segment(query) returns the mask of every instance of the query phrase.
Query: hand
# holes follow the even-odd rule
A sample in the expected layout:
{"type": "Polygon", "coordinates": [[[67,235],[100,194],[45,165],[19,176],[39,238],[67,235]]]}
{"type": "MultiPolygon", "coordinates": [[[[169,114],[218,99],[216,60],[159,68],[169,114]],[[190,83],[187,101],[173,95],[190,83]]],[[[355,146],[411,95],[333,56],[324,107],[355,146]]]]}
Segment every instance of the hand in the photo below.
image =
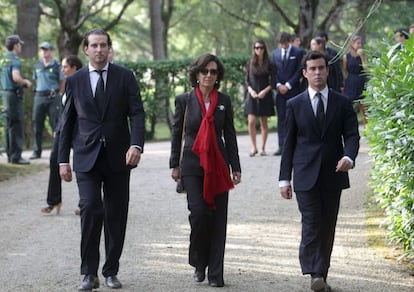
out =
{"type": "Polygon", "coordinates": [[[175,181],[179,180],[180,176],[180,168],[178,167],[176,167],[172,169],[172,173],[171,176],[174,181],[175,181]]]}
{"type": "Polygon", "coordinates": [[[132,146],[131,145],[126,154],[126,165],[137,166],[140,161],[141,155],[141,151],[136,147],[132,146]]]}
{"type": "Polygon", "coordinates": [[[352,163],[348,160],[344,158],[342,158],[337,164],[336,168],[336,172],[346,172],[352,168],[353,167],[352,163]]]}
{"type": "Polygon", "coordinates": [[[283,198],[288,199],[292,199],[292,190],[291,186],[288,186],[284,187],[280,187],[280,193],[283,198]]]}
{"type": "Polygon", "coordinates": [[[283,95],[287,93],[289,89],[288,88],[288,87],[284,85],[281,85],[277,88],[280,94],[281,93],[283,95]]]}
{"type": "Polygon", "coordinates": [[[241,181],[241,174],[240,172],[236,172],[236,171],[232,173],[232,177],[233,175],[232,180],[234,185],[236,185],[240,183],[241,181]]]}
{"type": "Polygon", "coordinates": [[[70,165],[69,164],[67,165],[60,165],[59,168],[59,172],[60,176],[64,181],[68,182],[72,181],[72,174],[70,165]]]}
{"type": "Polygon", "coordinates": [[[25,87],[30,88],[32,86],[32,82],[27,79],[25,79],[25,85],[24,83],[25,87]]]}
{"type": "Polygon", "coordinates": [[[249,92],[252,98],[257,98],[258,96],[258,95],[255,90],[251,89],[250,91],[249,89],[249,92]]]}

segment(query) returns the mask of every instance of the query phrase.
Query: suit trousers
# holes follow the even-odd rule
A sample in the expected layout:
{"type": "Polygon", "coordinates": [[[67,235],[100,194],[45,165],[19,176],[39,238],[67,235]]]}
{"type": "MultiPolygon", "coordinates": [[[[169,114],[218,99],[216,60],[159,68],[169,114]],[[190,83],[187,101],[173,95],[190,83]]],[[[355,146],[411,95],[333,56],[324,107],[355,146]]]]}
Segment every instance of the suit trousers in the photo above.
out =
{"type": "Polygon", "coordinates": [[[341,190],[329,191],[323,188],[322,184],[317,185],[312,190],[302,192],[296,190],[297,203],[302,216],[302,236],[299,249],[299,258],[303,274],[322,274],[326,280],[328,272],[334,240],[336,223],[340,204],[341,190]]]}
{"type": "Polygon", "coordinates": [[[129,197],[130,170],[126,170],[118,172],[112,171],[107,158],[103,146],[93,168],[88,172],[77,172],[76,175],[80,198],[79,205],[81,212],[81,274],[84,275],[90,274],[97,275],[100,257],[99,250],[102,227],[104,224],[105,246],[106,257],[102,272],[104,277],[117,275],[119,268],[119,261],[122,251],[124,243],[128,213],[129,197]]]}
{"type": "Polygon", "coordinates": [[[287,133],[286,124],[285,119],[286,121],[286,118],[287,96],[284,96],[280,94],[277,94],[276,99],[277,120],[278,143],[278,145],[279,149],[283,149],[283,146],[285,138],[287,133]]]}
{"type": "Polygon", "coordinates": [[[204,269],[208,266],[208,280],[217,282],[219,284],[224,284],[223,276],[224,258],[227,224],[228,202],[228,191],[217,196],[215,200],[216,206],[215,210],[209,209],[203,198],[203,176],[183,176],[183,182],[187,192],[188,209],[190,210],[189,221],[191,227],[189,253],[189,264],[197,269],[204,269]]]}
{"type": "Polygon", "coordinates": [[[48,187],[47,198],[47,203],[50,207],[61,203],[62,199],[62,193],[61,178],[59,173],[58,154],[59,140],[60,132],[56,132],[53,142],[49,163],[50,167],[48,187]]]}

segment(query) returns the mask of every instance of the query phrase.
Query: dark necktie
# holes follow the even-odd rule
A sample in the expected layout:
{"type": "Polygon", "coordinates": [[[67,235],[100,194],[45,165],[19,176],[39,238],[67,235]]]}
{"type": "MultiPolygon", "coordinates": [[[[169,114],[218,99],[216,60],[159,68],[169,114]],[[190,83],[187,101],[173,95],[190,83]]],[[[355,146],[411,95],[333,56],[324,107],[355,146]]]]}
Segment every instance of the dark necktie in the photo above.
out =
{"type": "Polygon", "coordinates": [[[316,114],[316,118],[320,129],[322,130],[323,128],[324,123],[325,119],[324,102],[323,104],[322,96],[320,92],[319,92],[314,95],[318,98],[316,114]]]}
{"type": "Polygon", "coordinates": [[[106,70],[96,70],[96,71],[100,76],[97,83],[95,94],[95,101],[99,109],[99,110],[103,111],[104,103],[104,96],[105,98],[104,91],[104,87],[103,72],[106,70]]]}
{"type": "Polygon", "coordinates": [[[282,52],[284,52],[282,60],[284,67],[286,65],[287,59],[287,50],[286,49],[282,52]]]}

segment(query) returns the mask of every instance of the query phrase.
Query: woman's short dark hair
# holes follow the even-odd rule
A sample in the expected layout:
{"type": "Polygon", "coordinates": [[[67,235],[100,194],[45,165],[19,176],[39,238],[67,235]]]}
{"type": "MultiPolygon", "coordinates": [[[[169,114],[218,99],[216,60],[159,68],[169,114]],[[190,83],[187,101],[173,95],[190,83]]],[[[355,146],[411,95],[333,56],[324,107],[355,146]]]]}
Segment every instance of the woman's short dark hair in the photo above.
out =
{"type": "Polygon", "coordinates": [[[64,59],[65,59],[67,64],[71,67],[75,67],[77,71],[78,70],[82,67],[82,63],[80,59],[75,55],[68,55],[63,58],[64,59]]]}
{"type": "Polygon", "coordinates": [[[92,35],[103,35],[107,36],[107,41],[108,47],[112,47],[112,43],[111,39],[109,35],[105,30],[101,29],[93,29],[85,33],[85,34],[83,38],[83,45],[84,47],[88,47],[89,43],[89,36],[92,35]]]}
{"type": "Polygon", "coordinates": [[[327,55],[319,51],[309,51],[303,58],[302,63],[305,70],[307,69],[307,61],[312,60],[314,60],[321,59],[321,58],[325,60],[326,67],[328,67],[328,59],[327,55]]]}
{"type": "Polygon", "coordinates": [[[192,87],[195,87],[197,84],[197,75],[201,70],[206,68],[207,64],[211,62],[215,62],[217,65],[218,74],[217,75],[217,80],[215,85],[215,89],[220,87],[220,81],[223,80],[224,74],[224,67],[222,63],[217,56],[208,53],[200,56],[194,61],[191,64],[189,68],[189,80],[192,87]]]}

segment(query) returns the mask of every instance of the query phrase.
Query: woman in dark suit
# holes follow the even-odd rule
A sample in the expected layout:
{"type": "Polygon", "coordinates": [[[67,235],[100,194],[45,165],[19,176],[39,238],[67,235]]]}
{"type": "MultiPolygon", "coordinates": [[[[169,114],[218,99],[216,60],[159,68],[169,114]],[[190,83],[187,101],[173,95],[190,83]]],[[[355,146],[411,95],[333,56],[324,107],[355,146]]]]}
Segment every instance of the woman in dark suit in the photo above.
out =
{"type": "Polygon", "coordinates": [[[172,132],[170,165],[173,180],[181,178],[187,193],[188,208],[190,212],[189,221],[191,228],[189,252],[189,264],[195,268],[194,278],[195,282],[203,282],[205,278],[205,271],[208,266],[208,280],[210,287],[224,287],[223,272],[223,267],[227,220],[228,196],[228,191],[241,181],[241,171],[235,130],[233,122],[233,111],[230,96],[217,92],[224,75],[224,68],[221,62],[215,55],[205,54],[196,59],[189,68],[189,77],[191,84],[194,89],[190,92],[176,96],[174,120],[172,132]],[[181,162],[181,174],[180,171],[180,159],[183,125],[184,123],[184,143],[181,162]],[[232,177],[230,175],[229,166],[231,167],[232,177]]]}

